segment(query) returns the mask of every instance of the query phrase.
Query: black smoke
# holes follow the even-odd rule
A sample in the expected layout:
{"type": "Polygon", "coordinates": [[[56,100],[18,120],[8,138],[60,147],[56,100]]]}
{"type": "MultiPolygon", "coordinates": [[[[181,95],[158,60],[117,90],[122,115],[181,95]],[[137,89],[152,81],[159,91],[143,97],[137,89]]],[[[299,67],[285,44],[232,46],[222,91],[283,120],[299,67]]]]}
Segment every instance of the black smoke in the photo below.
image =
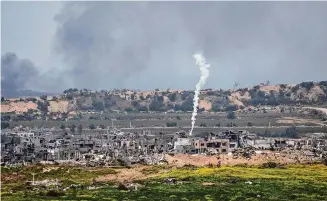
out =
{"type": "Polygon", "coordinates": [[[37,79],[37,77],[39,73],[37,69],[31,61],[27,59],[23,59],[16,57],[18,56],[14,53],[5,53],[5,54],[1,56],[1,95],[5,96],[6,97],[16,96],[17,95],[19,90],[28,88],[29,86],[28,84],[34,80],[32,79],[37,79]]]}

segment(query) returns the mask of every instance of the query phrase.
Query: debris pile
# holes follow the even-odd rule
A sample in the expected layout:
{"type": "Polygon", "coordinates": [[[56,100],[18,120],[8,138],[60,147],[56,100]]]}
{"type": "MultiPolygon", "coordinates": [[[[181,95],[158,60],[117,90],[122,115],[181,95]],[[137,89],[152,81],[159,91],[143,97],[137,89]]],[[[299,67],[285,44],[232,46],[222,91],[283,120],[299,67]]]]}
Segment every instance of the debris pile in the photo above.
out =
{"type": "Polygon", "coordinates": [[[246,148],[241,148],[235,149],[232,151],[233,159],[236,159],[240,157],[249,158],[251,158],[252,155],[256,155],[256,149],[252,147],[244,147],[246,148]]]}

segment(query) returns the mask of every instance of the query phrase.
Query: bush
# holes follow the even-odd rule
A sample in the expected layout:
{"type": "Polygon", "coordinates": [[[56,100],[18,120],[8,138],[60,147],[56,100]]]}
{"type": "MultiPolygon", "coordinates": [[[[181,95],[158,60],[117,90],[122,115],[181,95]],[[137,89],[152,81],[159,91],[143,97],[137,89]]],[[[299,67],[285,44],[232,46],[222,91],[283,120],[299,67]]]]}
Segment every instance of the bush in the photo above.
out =
{"type": "Polygon", "coordinates": [[[304,82],[300,83],[300,86],[307,89],[308,90],[309,90],[314,86],[314,82],[304,82]]]}
{"type": "Polygon", "coordinates": [[[204,123],[202,123],[201,122],[200,127],[206,127],[208,126],[204,123]]]}
{"type": "Polygon", "coordinates": [[[225,107],[225,111],[234,111],[238,110],[238,106],[233,104],[230,104],[225,107]]]}
{"type": "Polygon", "coordinates": [[[265,92],[261,91],[260,90],[257,94],[260,98],[264,98],[265,96],[265,92]]]}
{"type": "Polygon", "coordinates": [[[326,166],[327,166],[327,157],[322,159],[322,163],[326,166]]]}
{"type": "Polygon", "coordinates": [[[53,190],[49,190],[46,194],[46,196],[53,197],[58,197],[63,196],[66,194],[64,192],[60,191],[53,190]]]}
{"type": "Polygon", "coordinates": [[[5,122],[1,121],[1,130],[4,129],[11,127],[9,126],[11,125],[7,122],[5,122]]]}
{"type": "Polygon", "coordinates": [[[95,129],[96,128],[94,124],[90,124],[89,127],[91,129],[95,129]]]}
{"type": "Polygon", "coordinates": [[[161,96],[155,96],[152,100],[150,104],[149,105],[149,110],[152,111],[165,111],[165,104],[163,102],[163,97],[161,96]]]}
{"type": "Polygon", "coordinates": [[[166,125],[168,127],[176,127],[177,125],[177,123],[175,122],[167,122],[166,125]]]}
{"type": "Polygon", "coordinates": [[[139,99],[143,101],[146,100],[144,96],[142,95],[138,98],[141,98],[139,99]]]}
{"type": "Polygon", "coordinates": [[[133,108],[129,107],[124,109],[126,110],[124,111],[129,112],[133,112],[133,108]]]}
{"type": "Polygon", "coordinates": [[[76,126],[74,124],[70,127],[70,131],[73,133],[75,133],[76,126]]]}
{"type": "Polygon", "coordinates": [[[234,112],[228,112],[227,117],[229,119],[236,119],[236,116],[234,112]]]}
{"type": "Polygon", "coordinates": [[[177,93],[176,95],[176,93],[172,93],[168,95],[168,97],[171,102],[175,102],[176,98],[177,93]]]}
{"type": "Polygon", "coordinates": [[[261,166],[261,168],[277,168],[278,166],[278,164],[274,162],[265,162],[267,163],[263,163],[261,166]]]}
{"type": "Polygon", "coordinates": [[[65,130],[66,126],[63,124],[61,124],[60,129],[65,130]]]}
{"type": "Polygon", "coordinates": [[[252,127],[253,125],[253,123],[252,122],[248,122],[247,125],[248,127],[252,127]]]}
{"type": "Polygon", "coordinates": [[[92,104],[93,108],[98,111],[103,111],[105,109],[104,105],[102,101],[94,101],[92,104]]]}

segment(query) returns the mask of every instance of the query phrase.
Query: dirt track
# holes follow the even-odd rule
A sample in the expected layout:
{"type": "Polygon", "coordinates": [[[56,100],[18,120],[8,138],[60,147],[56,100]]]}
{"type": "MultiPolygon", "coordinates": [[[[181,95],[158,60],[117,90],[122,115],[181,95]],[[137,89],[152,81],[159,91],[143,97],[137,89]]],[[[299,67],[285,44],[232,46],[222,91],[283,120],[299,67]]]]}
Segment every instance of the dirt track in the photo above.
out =
{"type": "MultiPolygon", "coordinates": [[[[144,174],[142,171],[146,169],[150,169],[154,166],[137,165],[129,169],[119,169],[117,174],[110,174],[103,176],[98,177],[95,181],[111,181],[120,182],[146,179],[157,176],[161,174],[170,170],[175,167],[182,167],[185,165],[193,165],[199,167],[208,166],[210,163],[217,166],[218,160],[218,156],[195,155],[181,154],[177,154],[173,156],[166,154],[165,159],[168,163],[167,168],[159,169],[159,172],[147,174],[144,174]]],[[[254,155],[249,159],[241,157],[234,159],[233,160],[233,156],[226,154],[221,154],[219,160],[221,161],[221,165],[234,165],[241,164],[256,165],[260,165],[266,162],[271,161],[282,164],[288,164],[303,163],[312,162],[309,157],[303,156],[303,153],[296,151],[291,152],[293,153],[281,152],[281,153],[266,151],[265,152],[254,155]]]]}
{"type": "MultiPolygon", "coordinates": [[[[303,156],[303,154],[294,150],[293,153],[281,152],[281,153],[266,151],[265,152],[251,156],[251,159],[247,159],[243,157],[239,157],[234,160],[232,155],[225,154],[221,154],[219,157],[222,165],[233,165],[242,164],[255,165],[259,165],[266,162],[271,161],[278,163],[285,164],[304,163],[311,161],[309,157],[303,156]]],[[[200,167],[209,165],[210,164],[216,165],[218,163],[218,156],[195,155],[191,155],[177,154],[174,156],[166,155],[165,158],[169,164],[177,167],[181,167],[188,164],[200,167]]]]}

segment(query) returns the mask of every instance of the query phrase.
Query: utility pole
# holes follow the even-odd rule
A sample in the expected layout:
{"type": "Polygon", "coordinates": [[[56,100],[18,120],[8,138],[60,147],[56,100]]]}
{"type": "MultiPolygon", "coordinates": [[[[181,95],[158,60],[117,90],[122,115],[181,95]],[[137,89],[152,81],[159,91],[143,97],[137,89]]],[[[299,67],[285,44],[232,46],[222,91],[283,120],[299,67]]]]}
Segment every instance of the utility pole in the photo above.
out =
{"type": "Polygon", "coordinates": [[[35,174],[36,173],[32,173],[33,176],[32,185],[35,185],[35,176],[34,178],[35,174]]]}

